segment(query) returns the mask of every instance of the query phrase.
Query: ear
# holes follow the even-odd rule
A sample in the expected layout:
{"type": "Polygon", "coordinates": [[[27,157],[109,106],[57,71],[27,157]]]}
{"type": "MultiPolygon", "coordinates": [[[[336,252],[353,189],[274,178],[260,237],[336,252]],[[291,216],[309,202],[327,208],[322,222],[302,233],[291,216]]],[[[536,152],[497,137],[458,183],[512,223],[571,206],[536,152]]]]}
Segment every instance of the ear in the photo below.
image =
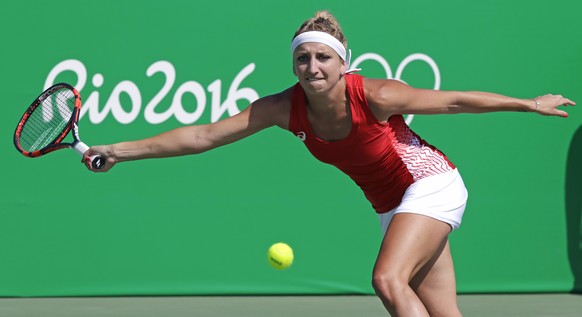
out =
{"type": "Polygon", "coordinates": [[[344,75],[347,71],[348,70],[347,67],[348,69],[347,63],[342,60],[342,65],[340,69],[341,76],[342,75],[344,75]]]}

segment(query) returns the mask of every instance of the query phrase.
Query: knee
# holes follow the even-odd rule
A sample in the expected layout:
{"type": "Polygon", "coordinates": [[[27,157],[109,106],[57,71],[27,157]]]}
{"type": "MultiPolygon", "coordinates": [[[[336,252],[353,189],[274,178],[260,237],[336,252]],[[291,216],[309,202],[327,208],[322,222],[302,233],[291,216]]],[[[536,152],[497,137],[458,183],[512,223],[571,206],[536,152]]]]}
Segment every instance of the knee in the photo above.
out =
{"type": "Polygon", "coordinates": [[[372,285],[374,289],[377,296],[384,301],[390,302],[394,302],[396,297],[402,294],[406,293],[408,286],[408,282],[405,277],[400,276],[394,272],[386,271],[374,271],[372,279],[372,285]]]}

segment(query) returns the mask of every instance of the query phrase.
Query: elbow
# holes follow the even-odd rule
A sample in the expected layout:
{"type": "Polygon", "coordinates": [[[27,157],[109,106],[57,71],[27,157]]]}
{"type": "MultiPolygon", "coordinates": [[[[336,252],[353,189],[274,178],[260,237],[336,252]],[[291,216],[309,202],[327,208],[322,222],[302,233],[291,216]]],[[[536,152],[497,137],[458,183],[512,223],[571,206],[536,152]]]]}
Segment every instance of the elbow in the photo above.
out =
{"type": "Polygon", "coordinates": [[[210,131],[207,129],[201,129],[196,133],[186,138],[181,143],[181,151],[184,155],[191,154],[198,154],[203,153],[212,149],[218,146],[212,139],[210,131]]]}
{"type": "Polygon", "coordinates": [[[456,114],[470,112],[470,109],[461,106],[457,104],[451,104],[453,105],[449,105],[446,109],[446,112],[452,114],[456,114]]]}
{"type": "Polygon", "coordinates": [[[167,137],[161,138],[149,144],[148,150],[152,157],[164,157],[181,156],[202,153],[212,148],[212,143],[203,134],[197,133],[189,133],[185,128],[179,133],[172,134],[169,138],[167,137]]]}
{"type": "Polygon", "coordinates": [[[485,112],[485,110],[481,108],[467,105],[453,104],[449,106],[448,106],[446,110],[446,113],[452,114],[473,113],[473,114],[477,113],[481,113],[485,112]]]}

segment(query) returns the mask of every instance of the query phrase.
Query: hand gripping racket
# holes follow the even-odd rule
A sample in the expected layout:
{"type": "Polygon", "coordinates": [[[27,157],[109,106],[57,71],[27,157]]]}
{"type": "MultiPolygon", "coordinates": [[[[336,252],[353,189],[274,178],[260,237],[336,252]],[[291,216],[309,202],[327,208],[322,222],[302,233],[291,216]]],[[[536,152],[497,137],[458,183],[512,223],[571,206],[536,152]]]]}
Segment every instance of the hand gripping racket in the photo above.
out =
{"type": "MultiPolygon", "coordinates": [[[[81,105],[81,98],[79,93],[75,88],[68,84],[64,83],[60,83],[50,87],[42,93],[33,101],[20,120],[16,128],[14,135],[14,143],[18,151],[28,157],[38,157],[54,151],[65,148],[73,148],[76,152],[82,156],[89,148],[86,144],[80,141],[77,122],[78,122],[81,105]],[[69,143],[63,141],[67,135],[73,129],[73,142],[69,143]]],[[[95,169],[102,169],[106,161],[99,155],[95,155],[90,158],[90,165],[95,169]]]]}

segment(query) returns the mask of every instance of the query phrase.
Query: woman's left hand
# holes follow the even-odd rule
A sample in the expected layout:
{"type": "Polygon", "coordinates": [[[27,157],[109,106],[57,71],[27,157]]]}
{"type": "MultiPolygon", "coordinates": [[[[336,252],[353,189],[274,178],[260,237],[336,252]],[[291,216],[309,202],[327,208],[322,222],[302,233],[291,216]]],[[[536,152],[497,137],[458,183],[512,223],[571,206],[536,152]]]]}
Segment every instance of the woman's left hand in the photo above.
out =
{"type": "Polygon", "coordinates": [[[561,95],[546,94],[532,99],[532,103],[536,103],[532,107],[533,111],[538,113],[542,115],[553,116],[568,117],[568,113],[565,111],[557,109],[560,106],[575,106],[576,103],[566,98],[561,95]]]}

